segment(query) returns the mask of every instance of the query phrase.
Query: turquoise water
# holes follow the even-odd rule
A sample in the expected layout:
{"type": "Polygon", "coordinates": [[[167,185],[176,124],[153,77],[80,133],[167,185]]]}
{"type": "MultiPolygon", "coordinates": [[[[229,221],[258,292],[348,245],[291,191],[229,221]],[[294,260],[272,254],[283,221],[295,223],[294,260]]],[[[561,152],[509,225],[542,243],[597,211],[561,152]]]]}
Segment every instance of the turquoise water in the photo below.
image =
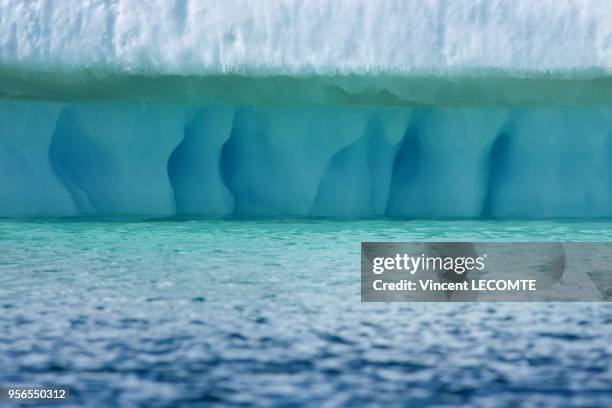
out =
{"type": "Polygon", "coordinates": [[[126,219],[90,219],[0,220],[0,384],[61,385],[70,387],[72,406],[200,406],[203,402],[232,405],[302,405],[351,406],[367,403],[393,406],[456,405],[610,406],[612,402],[612,309],[608,303],[459,304],[360,304],[360,241],[468,240],[543,241],[612,241],[611,221],[417,221],[383,220],[338,221],[326,220],[194,220],[177,218],[158,220],[126,219]]]}

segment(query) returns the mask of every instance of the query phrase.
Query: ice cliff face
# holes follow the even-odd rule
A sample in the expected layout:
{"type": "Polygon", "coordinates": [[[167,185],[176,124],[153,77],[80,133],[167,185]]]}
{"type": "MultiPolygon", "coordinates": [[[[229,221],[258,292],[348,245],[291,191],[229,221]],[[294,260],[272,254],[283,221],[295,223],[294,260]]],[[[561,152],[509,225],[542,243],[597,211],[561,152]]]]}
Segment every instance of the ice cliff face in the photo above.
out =
{"type": "Polygon", "coordinates": [[[508,217],[612,217],[612,110],[608,107],[510,108],[483,107],[475,108],[275,107],[198,107],[179,105],[97,103],[66,105],[53,103],[3,102],[0,106],[0,213],[4,216],[126,214],[171,215],[175,214],[309,216],[508,217]]]}
{"type": "Polygon", "coordinates": [[[480,1],[474,0],[404,1],[396,0],[272,1],[0,0],[0,216],[57,216],[123,214],[156,215],[192,214],[196,215],[472,217],[612,217],[612,7],[608,1],[550,0],[480,1]]]}

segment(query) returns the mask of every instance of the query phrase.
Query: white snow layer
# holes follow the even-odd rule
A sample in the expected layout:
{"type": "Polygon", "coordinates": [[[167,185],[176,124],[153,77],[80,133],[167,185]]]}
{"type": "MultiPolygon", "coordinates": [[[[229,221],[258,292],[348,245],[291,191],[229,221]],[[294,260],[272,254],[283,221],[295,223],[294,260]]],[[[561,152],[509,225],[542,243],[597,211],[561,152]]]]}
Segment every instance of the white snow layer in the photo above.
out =
{"type": "Polygon", "coordinates": [[[489,70],[512,75],[560,73],[570,75],[580,72],[609,73],[612,68],[612,1],[602,0],[308,0],[0,0],[0,65],[11,68],[56,71],[80,69],[98,69],[132,73],[198,75],[229,73],[280,75],[346,74],[476,74],[489,70]]]}

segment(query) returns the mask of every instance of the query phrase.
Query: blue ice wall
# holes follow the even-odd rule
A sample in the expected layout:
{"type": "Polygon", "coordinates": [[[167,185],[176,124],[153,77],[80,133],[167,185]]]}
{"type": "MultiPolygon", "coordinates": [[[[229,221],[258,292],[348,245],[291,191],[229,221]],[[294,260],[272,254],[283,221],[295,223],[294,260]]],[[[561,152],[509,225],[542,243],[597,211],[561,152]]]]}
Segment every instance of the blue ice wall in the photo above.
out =
{"type": "Polygon", "coordinates": [[[306,216],[499,217],[503,218],[612,217],[612,106],[529,107],[525,108],[493,107],[380,107],[302,106],[296,107],[194,106],[164,103],[64,103],[4,101],[0,103],[0,216],[56,216],[126,214],[163,216],[182,214],[217,216],[306,216]]]}

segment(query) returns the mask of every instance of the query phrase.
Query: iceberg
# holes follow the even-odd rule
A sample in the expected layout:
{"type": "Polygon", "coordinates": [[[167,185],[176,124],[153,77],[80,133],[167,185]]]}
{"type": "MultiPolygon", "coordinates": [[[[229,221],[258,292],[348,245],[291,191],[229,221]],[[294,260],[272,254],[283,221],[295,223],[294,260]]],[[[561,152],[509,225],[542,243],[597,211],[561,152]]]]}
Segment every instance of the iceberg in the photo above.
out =
{"type": "Polygon", "coordinates": [[[241,0],[213,1],[52,1],[0,0],[0,217],[124,215],[171,216],[178,214],[205,216],[392,217],[587,218],[612,217],[612,25],[612,7],[607,1],[543,0],[536,5],[524,0],[395,1],[323,0],[255,3],[241,0]]]}

